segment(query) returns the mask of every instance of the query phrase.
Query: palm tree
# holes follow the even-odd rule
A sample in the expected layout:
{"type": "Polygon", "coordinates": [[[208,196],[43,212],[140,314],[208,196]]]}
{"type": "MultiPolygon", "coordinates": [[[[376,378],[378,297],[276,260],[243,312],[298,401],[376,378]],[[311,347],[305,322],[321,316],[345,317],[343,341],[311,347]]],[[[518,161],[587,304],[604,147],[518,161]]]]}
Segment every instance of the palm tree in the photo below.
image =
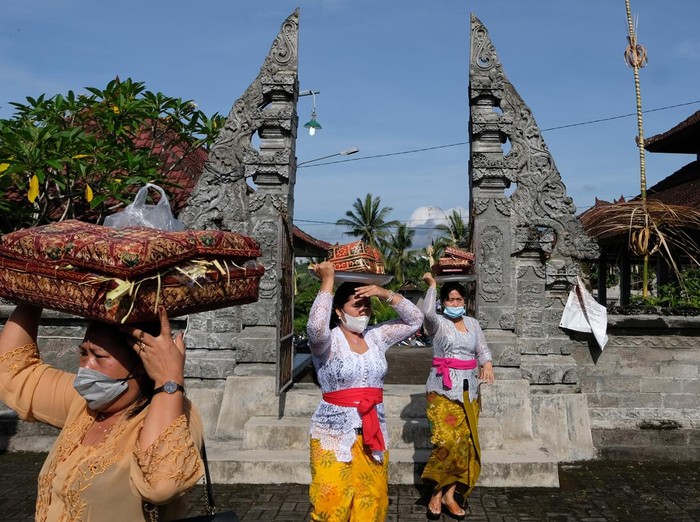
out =
{"type": "Polygon", "coordinates": [[[443,239],[451,246],[465,248],[469,246],[469,229],[468,222],[463,219],[460,211],[453,209],[451,215],[446,215],[447,221],[445,224],[440,224],[436,227],[443,235],[443,237],[439,239],[443,239]]]}
{"type": "Polygon", "coordinates": [[[395,234],[393,234],[384,242],[383,249],[386,267],[389,272],[394,274],[396,281],[400,287],[405,281],[405,275],[410,265],[415,261],[416,253],[410,250],[413,243],[413,238],[415,234],[415,230],[404,224],[400,224],[395,234]]]}
{"type": "Polygon", "coordinates": [[[391,207],[381,207],[381,201],[380,197],[373,197],[371,193],[368,193],[363,201],[359,198],[353,203],[352,210],[346,211],[345,215],[348,219],[339,219],[335,225],[347,227],[349,231],[343,234],[358,238],[372,246],[379,247],[381,241],[389,232],[393,228],[397,227],[401,224],[396,220],[386,221],[387,216],[394,209],[391,207]]]}

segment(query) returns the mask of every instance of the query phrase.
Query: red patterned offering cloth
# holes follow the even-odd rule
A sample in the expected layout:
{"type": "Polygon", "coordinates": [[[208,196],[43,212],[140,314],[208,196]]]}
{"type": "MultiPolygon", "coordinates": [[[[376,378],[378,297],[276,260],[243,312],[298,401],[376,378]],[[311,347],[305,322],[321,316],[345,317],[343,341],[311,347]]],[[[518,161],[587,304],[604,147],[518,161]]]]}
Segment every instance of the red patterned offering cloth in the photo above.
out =
{"type": "Polygon", "coordinates": [[[331,247],[328,252],[327,258],[334,266],[336,271],[351,272],[357,272],[379,274],[384,274],[385,270],[379,250],[361,241],[357,241],[350,243],[331,247]]]}
{"type": "Polygon", "coordinates": [[[264,269],[256,259],[262,254],[254,239],[236,233],[213,230],[171,232],[142,227],[115,229],[72,220],[16,231],[0,238],[0,296],[16,302],[24,302],[109,323],[132,323],[156,319],[158,306],[163,305],[172,317],[256,301],[264,269]]]}
{"type": "Polygon", "coordinates": [[[433,275],[461,275],[470,273],[473,262],[475,258],[473,253],[454,247],[447,246],[444,251],[444,256],[439,258],[432,268],[433,275]]]}

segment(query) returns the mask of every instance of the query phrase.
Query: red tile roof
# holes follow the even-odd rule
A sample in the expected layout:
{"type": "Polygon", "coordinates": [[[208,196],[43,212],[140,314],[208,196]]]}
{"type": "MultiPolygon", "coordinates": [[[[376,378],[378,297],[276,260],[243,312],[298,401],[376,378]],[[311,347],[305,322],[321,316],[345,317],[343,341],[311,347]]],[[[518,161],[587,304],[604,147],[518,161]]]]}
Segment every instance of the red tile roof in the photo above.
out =
{"type": "MultiPolygon", "coordinates": [[[[163,171],[167,173],[167,178],[173,185],[165,187],[170,196],[170,203],[175,216],[185,207],[189,197],[203,172],[208,155],[208,151],[203,147],[198,148],[186,155],[187,150],[184,143],[172,145],[169,151],[164,151],[162,143],[150,144],[151,137],[148,131],[144,131],[135,142],[137,146],[152,146],[153,154],[159,154],[163,167],[163,171]]],[[[295,250],[300,257],[325,257],[331,244],[312,237],[294,225],[293,232],[295,250]]],[[[85,221],[94,222],[97,218],[85,202],[81,201],[75,205],[83,205],[76,212],[77,217],[85,221]]],[[[5,197],[16,201],[26,196],[10,189],[6,191],[5,197]]],[[[62,212],[61,208],[56,207],[51,209],[49,213],[51,219],[60,219],[62,212]]],[[[133,186],[134,193],[139,187],[133,186]]]]}
{"type": "Polygon", "coordinates": [[[645,140],[644,145],[646,150],[652,152],[671,153],[700,154],[700,141],[698,137],[700,134],[700,110],[664,133],[655,135],[645,140]]]}

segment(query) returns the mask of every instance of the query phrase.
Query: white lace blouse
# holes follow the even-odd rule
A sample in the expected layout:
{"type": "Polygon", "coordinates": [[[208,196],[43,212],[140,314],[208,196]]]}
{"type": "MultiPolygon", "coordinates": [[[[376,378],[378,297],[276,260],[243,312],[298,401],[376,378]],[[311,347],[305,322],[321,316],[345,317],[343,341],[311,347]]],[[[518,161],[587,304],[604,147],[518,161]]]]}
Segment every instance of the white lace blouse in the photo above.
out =
{"type": "MultiPolygon", "coordinates": [[[[400,299],[394,307],[400,318],[365,329],[364,336],[368,349],[364,354],[353,353],[339,326],[331,330],[329,325],[332,309],[333,294],[320,291],[311,307],[307,328],[308,341],[320,386],[324,393],[351,388],[366,387],[382,388],[387,369],[385,353],[388,348],[411,335],[420,329],[424,313],[406,298],[400,299]]],[[[322,448],[334,451],[338,461],[351,462],[351,448],[356,439],[355,429],[362,426],[361,418],[356,408],[332,405],[322,400],[311,418],[310,437],[319,440],[322,448]]],[[[376,406],[384,440],[388,442],[383,403],[376,406]]],[[[383,461],[382,451],[373,451],[373,457],[378,461],[383,461]]]]}
{"type": "MultiPolygon", "coordinates": [[[[462,317],[468,332],[460,332],[451,320],[436,312],[436,289],[431,287],[427,292],[422,305],[425,316],[425,326],[426,332],[432,339],[433,357],[463,359],[477,359],[480,366],[492,360],[492,355],[488,347],[482,330],[477,320],[467,316],[462,317]]],[[[442,376],[437,374],[437,368],[432,367],[426,383],[426,392],[434,392],[456,401],[463,402],[463,380],[467,380],[469,387],[469,397],[471,401],[475,400],[479,395],[478,378],[478,369],[470,370],[449,369],[452,388],[448,389],[443,386],[442,376]]]]}

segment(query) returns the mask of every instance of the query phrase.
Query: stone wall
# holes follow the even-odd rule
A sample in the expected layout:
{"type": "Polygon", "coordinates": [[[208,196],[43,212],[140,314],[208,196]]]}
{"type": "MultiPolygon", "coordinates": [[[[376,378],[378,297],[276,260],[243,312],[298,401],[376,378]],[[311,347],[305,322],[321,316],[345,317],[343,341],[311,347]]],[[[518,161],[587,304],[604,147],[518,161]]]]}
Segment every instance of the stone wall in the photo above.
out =
{"type": "Polygon", "coordinates": [[[637,459],[700,460],[700,318],[645,316],[608,316],[609,341],[602,352],[592,339],[587,348],[579,344],[572,353],[578,364],[582,391],[587,395],[593,441],[601,458],[620,459],[637,459]]]}

